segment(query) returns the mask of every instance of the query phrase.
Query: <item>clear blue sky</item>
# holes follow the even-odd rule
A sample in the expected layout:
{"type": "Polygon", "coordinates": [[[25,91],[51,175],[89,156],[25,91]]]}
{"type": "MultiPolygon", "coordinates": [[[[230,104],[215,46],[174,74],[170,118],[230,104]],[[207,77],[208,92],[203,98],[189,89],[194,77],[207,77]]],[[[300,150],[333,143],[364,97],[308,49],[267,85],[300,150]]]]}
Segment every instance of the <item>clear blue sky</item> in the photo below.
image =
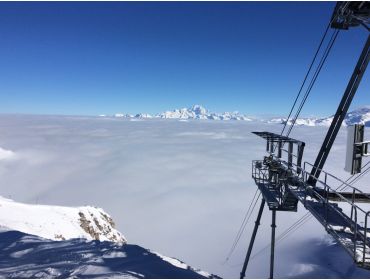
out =
{"type": "MultiPolygon", "coordinates": [[[[237,110],[249,114],[279,114],[284,115],[288,112],[320,39],[330,18],[335,2],[283,2],[279,3],[263,2],[159,2],[119,2],[100,3],[94,2],[40,2],[36,3],[18,2],[0,2],[0,113],[84,114],[89,115],[120,112],[129,113],[145,112],[154,113],[169,109],[201,104],[216,112],[237,110]]],[[[325,115],[333,113],[354,67],[367,34],[364,28],[356,28],[341,33],[305,108],[303,115],[325,115]]],[[[368,69],[353,106],[370,104],[370,75],[368,69]]]]}

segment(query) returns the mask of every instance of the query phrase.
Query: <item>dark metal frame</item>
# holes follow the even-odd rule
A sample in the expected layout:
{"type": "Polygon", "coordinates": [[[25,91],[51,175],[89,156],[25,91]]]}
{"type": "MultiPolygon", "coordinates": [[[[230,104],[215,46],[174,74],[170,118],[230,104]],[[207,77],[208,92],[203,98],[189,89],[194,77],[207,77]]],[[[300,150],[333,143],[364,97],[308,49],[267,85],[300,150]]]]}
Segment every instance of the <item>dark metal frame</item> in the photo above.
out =
{"type": "Polygon", "coordinates": [[[312,177],[310,177],[309,184],[315,186],[316,182],[315,178],[319,178],[322,167],[323,168],[332,146],[337,135],[348,110],[359,85],[368,65],[370,57],[370,34],[368,37],[349,82],[336,112],[333,119],[323,143],[318,154],[311,172],[312,177]]]}
{"type": "Polygon", "coordinates": [[[275,154],[276,147],[277,149],[277,157],[282,159],[283,155],[283,151],[287,153],[287,160],[291,167],[293,164],[293,158],[296,158],[296,162],[295,164],[298,168],[297,172],[299,172],[299,168],[301,167],[303,155],[305,144],[305,142],[288,137],[273,133],[264,131],[265,132],[251,132],[254,134],[261,137],[267,141],[266,147],[266,151],[271,155],[275,154]],[[288,150],[284,149],[284,144],[288,144],[288,150]],[[294,145],[296,145],[296,152],[294,152],[294,145]]]}
{"type": "Polygon", "coordinates": [[[370,3],[367,1],[338,1],[334,10],[331,20],[331,27],[337,29],[342,29],[347,30],[351,27],[362,25],[368,29],[367,24],[369,16],[370,10],[370,3]]]}

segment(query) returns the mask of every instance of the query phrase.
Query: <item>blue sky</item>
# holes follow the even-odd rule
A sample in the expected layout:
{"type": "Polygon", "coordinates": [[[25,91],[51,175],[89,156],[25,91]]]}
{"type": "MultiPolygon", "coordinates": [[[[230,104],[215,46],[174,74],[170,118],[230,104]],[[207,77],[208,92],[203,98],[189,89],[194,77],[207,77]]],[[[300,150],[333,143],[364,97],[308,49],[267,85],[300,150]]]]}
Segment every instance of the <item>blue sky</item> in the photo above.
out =
{"type": "MultiPolygon", "coordinates": [[[[287,115],[302,80],[331,15],[335,2],[196,2],[108,2],[41,2],[37,3],[15,2],[0,2],[0,113],[76,114],[91,115],[120,112],[131,113],[144,112],[155,113],[170,109],[200,104],[215,112],[236,110],[250,115],[263,114],[287,115]]],[[[367,35],[363,27],[340,32],[336,43],[304,109],[303,115],[328,115],[334,112],[354,67],[367,35]]],[[[368,70],[353,103],[353,107],[370,104],[369,96],[370,84],[368,70]]]]}

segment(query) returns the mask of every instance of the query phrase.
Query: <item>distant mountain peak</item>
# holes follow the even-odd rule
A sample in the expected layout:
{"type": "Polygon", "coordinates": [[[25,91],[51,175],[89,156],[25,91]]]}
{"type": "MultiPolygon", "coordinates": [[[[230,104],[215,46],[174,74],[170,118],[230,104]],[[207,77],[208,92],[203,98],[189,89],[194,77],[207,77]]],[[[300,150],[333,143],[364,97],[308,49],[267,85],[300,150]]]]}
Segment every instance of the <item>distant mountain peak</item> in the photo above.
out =
{"type": "Polygon", "coordinates": [[[115,114],[114,117],[123,118],[127,118],[148,119],[152,118],[175,119],[187,119],[220,120],[239,120],[250,121],[251,119],[245,115],[241,114],[237,111],[231,112],[217,113],[211,112],[203,106],[197,104],[187,108],[175,109],[171,111],[165,111],[161,113],[157,114],[153,116],[149,114],[143,113],[136,114],[135,116],[119,113],[115,114]]]}

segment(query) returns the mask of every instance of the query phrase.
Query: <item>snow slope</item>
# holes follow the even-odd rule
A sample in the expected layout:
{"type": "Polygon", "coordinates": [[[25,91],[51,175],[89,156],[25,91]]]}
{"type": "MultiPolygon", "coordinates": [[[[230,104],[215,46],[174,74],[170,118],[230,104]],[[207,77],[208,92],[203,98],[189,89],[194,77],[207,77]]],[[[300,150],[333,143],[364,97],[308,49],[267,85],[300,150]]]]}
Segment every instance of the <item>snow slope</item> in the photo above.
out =
{"type": "Polygon", "coordinates": [[[162,256],[136,245],[126,244],[122,246],[112,242],[88,241],[81,239],[72,239],[64,241],[54,241],[17,231],[3,230],[0,234],[0,277],[3,278],[188,278],[218,278],[218,277],[202,271],[196,270],[175,259],[162,256]]]}
{"type": "Polygon", "coordinates": [[[0,225],[7,228],[35,235],[52,240],[66,240],[74,238],[83,238],[89,240],[93,240],[110,241],[121,244],[126,243],[126,239],[119,231],[115,229],[115,225],[112,219],[103,209],[89,206],[81,207],[68,207],[44,205],[35,205],[16,202],[12,200],[4,198],[0,196],[0,225]]]}
{"type": "Polygon", "coordinates": [[[127,245],[127,241],[121,233],[114,228],[114,223],[111,217],[101,209],[89,206],[75,208],[67,207],[18,203],[12,200],[0,197],[0,278],[78,278],[82,277],[95,278],[117,277],[122,278],[212,278],[217,277],[206,272],[193,269],[181,261],[155,253],[135,245],[127,245]]]}

